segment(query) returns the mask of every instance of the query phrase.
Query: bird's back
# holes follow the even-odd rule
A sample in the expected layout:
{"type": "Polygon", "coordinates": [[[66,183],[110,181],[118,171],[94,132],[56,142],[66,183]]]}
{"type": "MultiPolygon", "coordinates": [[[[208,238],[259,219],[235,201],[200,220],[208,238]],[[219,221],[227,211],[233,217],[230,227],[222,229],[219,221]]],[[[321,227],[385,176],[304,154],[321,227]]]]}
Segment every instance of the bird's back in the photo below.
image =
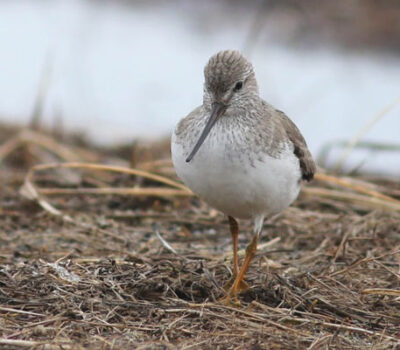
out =
{"type": "MultiPolygon", "coordinates": [[[[316,165],[310,152],[303,136],[292,120],[283,112],[274,108],[263,100],[264,114],[267,118],[269,123],[273,123],[274,125],[273,139],[277,142],[286,139],[293,145],[293,151],[296,157],[298,158],[301,171],[302,179],[308,181],[312,180],[316,171],[316,165]]],[[[272,149],[276,146],[272,145],[272,149]]]]}

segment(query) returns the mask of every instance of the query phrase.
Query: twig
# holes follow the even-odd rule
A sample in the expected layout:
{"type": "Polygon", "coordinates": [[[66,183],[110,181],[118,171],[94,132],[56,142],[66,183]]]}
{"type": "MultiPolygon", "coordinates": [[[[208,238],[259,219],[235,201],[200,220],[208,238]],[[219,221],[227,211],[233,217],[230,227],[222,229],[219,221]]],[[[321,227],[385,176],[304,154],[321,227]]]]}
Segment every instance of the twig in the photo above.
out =
{"type": "Polygon", "coordinates": [[[349,326],[342,324],[338,324],[316,320],[301,318],[291,317],[289,316],[284,319],[286,320],[301,323],[307,323],[316,325],[320,325],[328,328],[332,328],[336,329],[356,332],[373,336],[377,336],[388,339],[397,341],[398,340],[393,337],[389,336],[382,333],[378,332],[371,331],[360,327],[353,326],[349,326]]]}
{"type": "Polygon", "coordinates": [[[343,187],[352,189],[352,190],[385,200],[395,203],[400,204],[400,201],[397,200],[389,196],[385,195],[361,185],[352,183],[348,178],[341,178],[321,173],[315,174],[315,179],[329,183],[332,183],[343,187]]]}
{"type": "Polygon", "coordinates": [[[316,349],[323,344],[328,340],[334,337],[333,336],[332,334],[328,334],[326,335],[321,337],[315,340],[307,349],[307,350],[311,350],[316,349]]]}
{"type": "Polygon", "coordinates": [[[54,154],[64,161],[72,162],[84,160],[91,161],[98,159],[97,155],[91,152],[74,147],[64,145],[57,142],[52,138],[43,134],[25,129],[0,146],[0,162],[3,160],[16,149],[21,146],[28,144],[34,144],[39,146],[54,154]]]}
{"type": "Polygon", "coordinates": [[[351,151],[359,141],[375,124],[377,122],[399,103],[400,103],[400,97],[398,97],[398,98],[387,106],[379,113],[368,122],[357,134],[349,143],[346,149],[345,149],[336,166],[336,171],[340,170],[344,162],[350,153],[351,151]]]}
{"type": "Polygon", "coordinates": [[[363,289],[365,290],[361,291],[361,294],[366,295],[364,294],[373,295],[389,295],[393,296],[400,297],[400,290],[389,289],[379,288],[375,288],[371,289],[363,289]]]}
{"type": "MultiPolygon", "coordinates": [[[[353,148],[357,148],[370,150],[375,152],[377,151],[396,152],[400,151],[400,144],[393,144],[376,142],[368,141],[359,141],[353,148]]],[[[350,142],[342,140],[341,141],[337,141],[325,143],[322,147],[318,155],[317,159],[317,163],[321,166],[326,166],[328,155],[331,150],[335,147],[346,148],[350,142]]]]}
{"type": "Polygon", "coordinates": [[[334,277],[334,276],[345,273],[351,270],[361,264],[367,262],[374,261],[381,258],[386,256],[398,254],[400,251],[398,248],[395,248],[395,249],[389,252],[376,257],[372,257],[364,258],[360,260],[357,261],[351,265],[341,270],[334,272],[331,275],[330,273],[330,277],[334,277]]]}
{"type": "Polygon", "coordinates": [[[150,170],[159,167],[172,167],[173,165],[172,160],[170,159],[157,159],[159,160],[155,160],[143,162],[138,163],[136,167],[141,169],[144,170],[150,170]]]}
{"type": "Polygon", "coordinates": [[[67,163],[56,163],[36,165],[30,169],[25,179],[30,179],[35,171],[40,171],[58,168],[74,168],[87,169],[99,171],[107,171],[123,173],[134,175],[147,178],[188,192],[191,193],[191,191],[185,186],[177,182],[167,178],[163,176],[157,175],[143,170],[124,168],[125,167],[107,165],[88,163],[71,162],[67,163]]]}
{"type": "Polygon", "coordinates": [[[37,189],[34,185],[33,176],[36,171],[40,171],[58,168],[78,168],[96,170],[102,170],[126,173],[144,177],[169,185],[178,189],[151,188],[145,189],[141,188],[119,189],[109,189],[111,188],[99,189],[48,189],[47,194],[61,193],[68,194],[75,194],[80,193],[86,194],[90,193],[101,194],[111,194],[148,195],[159,196],[163,197],[170,196],[191,196],[192,192],[178,182],[171,180],[165,177],[153,174],[146,171],[134,169],[130,169],[117,166],[111,166],[98,164],[82,163],[73,163],[67,163],[45,164],[33,166],[28,172],[25,178],[24,185],[20,188],[20,193],[28,199],[37,201],[40,206],[46,211],[53,215],[61,217],[64,221],[78,224],[69,216],[64,214],[39,195],[41,191],[46,194],[46,189],[37,189]]]}
{"type": "Polygon", "coordinates": [[[44,102],[48,91],[52,70],[53,65],[52,64],[53,62],[52,57],[48,56],[46,59],[41,76],[39,87],[35,101],[34,107],[32,112],[30,124],[31,128],[36,129],[39,127],[40,119],[42,115],[42,111],[44,102]]]}
{"type": "Polygon", "coordinates": [[[345,254],[345,246],[347,242],[349,237],[353,232],[352,230],[347,230],[344,235],[338,248],[337,249],[333,259],[333,262],[337,262],[336,261],[340,254],[345,254]]]}
{"type": "Polygon", "coordinates": [[[32,347],[40,345],[40,344],[44,344],[43,342],[33,341],[24,340],[12,339],[8,339],[0,338],[0,344],[7,345],[17,346],[24,347],[32,347]]]}
{"type": "Polygon", "coordinates": [[[15,309],[11,308],[3,307],[0,306],[0,311],[2,311],[16,313],[31,315],[36,316],[45,316],[47,315],[31,312],[30,312],[22,310],[15,309]]]}
{"type": "Polygon", "coordinates": [[[374,197],[370,197],[356,194],[352,193],[348,193],[339,191],[324,189],[326,188],[308,187],[304,187],[301,192],[307,196],[329,198],[353,203],[369,209],[376,210],[376,209],[385,210],[400,211],[400,201],[393,202],[374,197]]]}
{"type": "Polygon", "coordinates": [[[176,255],[178,255],[177,251],[161,236],[159,231],[156,227],[155,229],[155,233],[157,237],[165,248],[170,251],[176,255]]]}
{"type": "Polygon", "coordinates": [[[62,194],[67,195],[77,194],[80,195],[84,194],[101,195],[108,195],[112,194],[117,195],[128,195],[137,197],[142,196],[169,197],[189,197],[194,195],[184,190],[153,187],[142,188],[138,187],[132,188],[75,188],[77,189],[69,188],[39,188],[38,192],[43,195],[58,195],[62,194]]]}

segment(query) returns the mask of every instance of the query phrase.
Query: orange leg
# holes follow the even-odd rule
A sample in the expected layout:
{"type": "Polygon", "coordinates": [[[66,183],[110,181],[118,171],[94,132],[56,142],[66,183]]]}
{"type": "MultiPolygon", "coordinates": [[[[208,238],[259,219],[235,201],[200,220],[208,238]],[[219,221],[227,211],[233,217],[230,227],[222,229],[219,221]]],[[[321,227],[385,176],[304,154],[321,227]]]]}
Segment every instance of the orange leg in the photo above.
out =
{"type": "Polygon", "coordinates": [[[233,249],[233,275],[231,279],[225,284],[224,283],[223,289],[227,291],[230,289],[239,272],[238,251],[238,239],[239,229],[237,221],[232,217],[228,216],[229,223],[231,235],[232,235],[233,249]]]}
{"type": "Polygon", "coordinates": [[[258,234],[255,234],[252,239],[250,243],[246,248],[246,256],[243,264],[226,297],[224,300],[227,304],[231,304],[233,299],[237,305],[238,303],[237,296],[240,291],[244,289],[243,286],[245,284],[244,279],[246,273],[251,262],[254,257],[257,250],[258,234]]]}
{"type": "Polygon", "coordinates": [[[239,271],[238,256],[237,252],[238,250],[238,239],[239,229],[237,221],[232,217],[228,216],[229,223],[230,227],[230,231],[232,236],[233,246],[233,272],[235,277],[237,276],[239,271]]]}

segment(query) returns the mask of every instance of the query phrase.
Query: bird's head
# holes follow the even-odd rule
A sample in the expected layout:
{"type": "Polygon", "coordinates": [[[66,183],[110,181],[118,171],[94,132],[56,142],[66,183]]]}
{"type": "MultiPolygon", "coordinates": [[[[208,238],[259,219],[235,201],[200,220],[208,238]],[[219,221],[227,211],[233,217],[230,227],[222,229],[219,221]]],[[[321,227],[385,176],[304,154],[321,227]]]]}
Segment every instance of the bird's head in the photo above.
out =
{"type": "Polygon", "coordinates": [[[221,104],[228,108],[240,107],[246,105],[247,101],[253,97],[258,95],[258,89],[252,64],[238,51],[228,50],[221,51],[211,57],[205,67],[204,72],[205,79],[204,88],[204,107],[212,109],[212,104],[217,103],[221,104]]]}
{"type": "Polygon", "coordinates": [[[211,57],[205,67],[204,72],[205,80],[204,87],[203,106],[206,111],[209,111],[210,115],[205,127],[193,149],[185,161],[190,162],[219,118],[225,115],[236,115],[226,112],[230,110],[238,110],[245,109],[248,104],[250,104],[259,97],[258,88],[254,72],[252,65],[240,52],[231,50],[226,50],[219,52],[211,57]]]}

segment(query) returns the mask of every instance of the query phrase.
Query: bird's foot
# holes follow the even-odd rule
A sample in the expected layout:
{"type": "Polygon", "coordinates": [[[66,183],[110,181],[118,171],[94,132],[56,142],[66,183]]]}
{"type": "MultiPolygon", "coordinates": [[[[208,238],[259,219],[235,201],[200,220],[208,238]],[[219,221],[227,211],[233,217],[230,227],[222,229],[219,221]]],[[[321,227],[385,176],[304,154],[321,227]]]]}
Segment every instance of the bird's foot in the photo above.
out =
{"type": "Polygon", "coordinates": [[[227,306],[231,306],[240,307],[241,303],[239,299],[238,300],[238,295],[239,293],[249,289],[249,285],[243,280],[237,281],[236,282],[237,276],[232,276],[232,277],[223,287],[223,288],[227,293],[225,296],[220,299],[219,300],[220,303],[225,305],[227,306]]]}
{"type": "Polygon", "coordinates": [[[224,305],[229,306],[240,307],[241,305],[241,303],[237,296],[238,295],[233,295],[230,293],[228,293],[228,294],[218,300],[218,302],[224,305]]]}
{"type": "MultiPolygon", "coordinates": [[[[229,280],[224,284],[222,288],[227,292],[230,291],[236,279],[236,277],[237,276],[233,275],[230,280],[229,280]]],[[[250,288],[248,284],[247,284],[245,280],[241,280],[237,288],[237,293],[247,290],[250,288]]]]}

